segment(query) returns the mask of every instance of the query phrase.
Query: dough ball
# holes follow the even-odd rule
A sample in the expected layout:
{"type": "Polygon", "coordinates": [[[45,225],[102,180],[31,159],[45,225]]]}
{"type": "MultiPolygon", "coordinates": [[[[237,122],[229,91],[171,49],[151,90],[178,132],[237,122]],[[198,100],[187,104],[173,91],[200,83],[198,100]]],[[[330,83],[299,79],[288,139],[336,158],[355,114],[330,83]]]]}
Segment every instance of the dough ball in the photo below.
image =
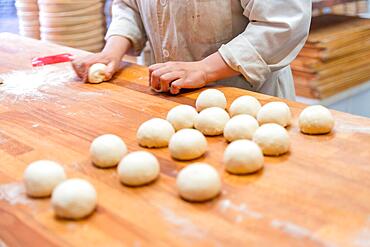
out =
{"type": "Polygon", "coordinates": [[[127,152],[127,147],[123,140],[119,137],[115,135],[111,134],[106,134],[98,137],[94,139],[90,147],[90,153],[92,161],[97,167],[106,168],[116,166],[127,152]]]}
{"type": "Polygon", "coordinates": [[[259,170],[263,167],[264,157],[261,148],[255,143],[249,140],[238,140],[229,144],[225,151],[223,160],[227,171],[234,174],[246,174],[255,172],[259,170]]]}
{"type": "Polygon", "coordinates": [[[51,200],[54,211],[57,216],[62,218],[71,219],[80,219],[85,217],[91,214],[94,210],[96,206],[97,201],[97,197],[95,189],[88,181],[81,179],[76,178],[74,179],[69,179],[59,184],[53,191],[51,200]]]}
{"type": "Polygon", "coordinates": [[[260,102],[254,97],[250,96],[241,96],[234,100],[231,105],[229,109],[229,113],[231,117],[241,114],[247,114],[256,117],[259,110],[260,110],[261,106],[260,102]]]}
{"type": "Polygon", "coordinates": [[[190,201],[199,202],[209,200],[215,197],[220,193],[221,189],[221,181],[218,172],[211,166],[205,163],[194,163],[182,169],[179,173],[177,177],[177,187],[179,191],[180,196],[186,200],[190,201]]]}
{"type": "Polygon", "coordinates": [[[148,152],[144,151],[138,151],[127,154],[121,161],[117,169],[121,182],[127,185],[132,186],[138,186],[147,184],[153,181],[158,177],[160,169],[159,163],[156,157],[152,154],[148,152]]]}
{"type": "Polygon", "coordinates": [[[214,107],[218,107],[224,109],[226,108],[227,102],[225,95],[220,90],[214,89],[209,89],[202,91],[199,95],[196,101],[196,108],[198,112],[199,112],[207,108],[214,107]]]}
{"type": "Polygon", "coordinates": [[[270,102],[266,104],[260,109],[260,110],[257,115],[257,119],[260,124],[261,125],[267,123],[275,123],[285,127],[291,124],[291,113],[289,108],[287,104],[283,102],[270,102]]]}
{"type": "Polygon", "coordinates": [[[163,119],[157,118],[153,118],[141,124],[137,132],[137,139],[140,145],[144,147],[153,148],[167,147],[170,139],[175,132],[175,131],[171,123],[163,119]]]}
{"type": "Polygon", "coordinates": [[[61,182],[66,179],[66,175],[63,167],[59,164],[55,162],[47,160],[40,160],[32,163],[25,169],[23,177],[25,185],[27,195],[34,197],[46,197],[50,196],[54,188],[61,182]]]}
{"type": "Polygon", "coordinates": [[[187,105],[178,105],[170,110],[167,115],[167,121],[168,121],[172,124],[176,131],[181,129],[188,128],[193,128],[195,118],[198,114],[194,107],[187,105]]]}
{"type": "Polygon", "coordinates": [[[207,145],[208,147],[207,141],[203,134],[199,131],[194,129],[182,129],[173,135],[169,143],[169,149],[172,157],[179,160],[190,160],[195,159],[203,155],[207,150],[207,145]]]}
{"type": "Polygon", "coordinates": [[[270,124],[265,124],[258,128],[254,134],[253,141],[259,145],[265,155],[276,156],[283,154],[289,151],[290,145],[290,141],[289,136],[287,130],[280,125],[273,123],[268,123],[270,124]]]}
{"type": "Polygon", "coordinates": [[[325,134],[331,132],[334,126],[334,119],[330,111],[326,108],[320,105],[316,105],[312,106],[309,106],[302,111],[299,117],[299,125],[301,132],[308,134],[325,134]]]}
{"type": "Polygon", "coordinates": [[[91,65],[88,71],[88,82],[96,84],[105,81],[105,70],[107,66],[105,64],[99,63],[98,63],[91,65]]]}
{"type": "Polygon", "coordinates": [[[254,132],[258,129],[259,125],[257,121],[254,117],[244,114],[240,114],[242,115],[237,115],[230,119],[226,124],[224,130],[224,138],[230,142],[241,139],[252,139],[254,132]]]}
{"type": "Polygon", "coordinates": [[[224,128],[226,124],[230,119],[230,118],[228,114],[224,109],[217,107],[212,107],[204,110],[199,113],[195,119],[195,123],[194,124],[195,128],[202,132],[204,135],[213,136],[219,135],[223,134],[224,128]]]}

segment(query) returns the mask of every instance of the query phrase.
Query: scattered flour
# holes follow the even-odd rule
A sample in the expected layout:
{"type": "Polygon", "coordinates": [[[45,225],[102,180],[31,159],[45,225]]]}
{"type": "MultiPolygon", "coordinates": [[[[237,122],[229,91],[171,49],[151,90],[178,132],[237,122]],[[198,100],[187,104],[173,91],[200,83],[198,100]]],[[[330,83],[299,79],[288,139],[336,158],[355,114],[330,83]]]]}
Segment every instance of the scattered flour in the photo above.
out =
{"type": "Polygon", "coordinates": [[[353,126],[352,124],[342,123],[337,123],[335,126],[335,130],[342,133],[357,133],[355,132],[370,134],[370,127],[365,127],[367,126],[362,127],[358,126],[353,126]]]}
{"type": "Polygon", "coordinates": [[[14,205],[19,204],[23,204],[25,205],[30,203],[30,201],[27,197],[25,191],[25,189],[22,183],[10,183],[8,184],[4,184],[0,185],[0,200],[3,200],[8,202],[9,204],[14,205]]]}
{"type": "Polygon", "coordinates": [[[0,247],[6,247],[8,246],[4,243],[6,242],[3,242],[0,238],[0,247]]]}
{"type": "Polygon", "coordinates": [[[359,247],[369,247],[370,245],[370,216],[369,216],[366,223],[365,227],[356,235],[354,242],[354,246],[359,247]]]}
{"type": "Polygon", "coordinates": [[[61,67],[57,65],[49,65],[35,68],[30,70],[19,71],[15,71],[3,74],[0,76],[3,80],[3,84],[0,85],[0,92],[5,98],[5,95],[10,95],[15,96],[18,100],[26,97],[41,98],[45,97],[45,93],[43,93],[43,89],[49,87],[53,87],[60,86],[66,83],[74,80],[76,76],[72,69],[66,69],[64,66],[62,70],[61,67]]]}
{"type": "Polygon", "coordinates": [[[280,230],[292,237],[302,239],[307,239],[312,241],[320,245],[320,246],[329,247],[336,247],[333,244],[325,242],[320,239],[313,233],[310,230],[290,222],[278,220],[276,219],[272,220],[270,224],[272,227],[280,230]]]}
{"type": "Polygon", "coordinates": [[[262,219],[263,217],[264,216],[260,213],[252,210],[248,208],[248,206],[244,203],[238,204],[240,205],[234,204],[231,200],[225,199],[220,201],[219,205],[220,211],[226,213],[228,210],[232,210],[238,214],[235,218],[235,222],[238,223],[242,222],[244,220],[244,216],[251,218],[258,219],[262,219]]]}
{"type": "Polygon", "coordinates": [[[177,227],[182,235],[195,238],[198,239],[202,239],[204,236],[204,231],[193,224],[190,220],[183,217],[181,217],[177,215],[171,210],[167,208],[160,208],[161,211],[165,219],[169,222],[177,227]]]}

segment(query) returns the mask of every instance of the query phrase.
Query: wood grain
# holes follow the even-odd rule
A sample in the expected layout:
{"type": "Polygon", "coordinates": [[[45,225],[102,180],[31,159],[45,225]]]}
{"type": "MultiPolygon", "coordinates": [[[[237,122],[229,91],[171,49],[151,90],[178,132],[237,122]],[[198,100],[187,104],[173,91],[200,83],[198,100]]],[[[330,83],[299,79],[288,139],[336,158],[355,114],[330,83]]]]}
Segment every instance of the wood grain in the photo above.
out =
{"type": "MultiPolygon", "coordinates": [[[[120,72],[109,82],[97,85],[84,84],[75,79],[52,86],[43,86],[39,94],[25,96],[12,94],[0,88],[0,240],[8,246],[53,246],[358,246],[369,243],[370,187],[370,119],[333,111],[336,121],[335,129],[330,135],[308,136],[300,133],[297,124],[297,118],[304,105],[288,101],[294,117],[293,125],[288,129],[292,144],[290,153],[278,158],[266,157],[264,171],[248,176],[235,176],[225,172],[222,163],[222,155],[227,144],[222,137],[207,138],[210,147],[205,157],[195,160],[208,162],[218,169],[223,179],[223,188],[221,196],[207,203],[188,203],[178,197],[175,183],[176,173],[190,162],[172,161],[167,148],[149,150],[157,156],[161,164],[161,174],[159,180],[148,186],[137,188],[126,187],[120,184],[115,169],[98,169],[91,164],[88,153],[90,142],[99,134],[112,133],[121,136],[125,141],[130,151],[141,150],[135,139],[136,130],[140,123],[153,117],[165,117],[168,110],[180,103],[193,105],[200,90],[173,96],[153,92],[147,86],[147,69],[133,64],[125,64],[120,72]],[[63,164],[69,177],[82,177],[92,182],[98,193],[98,206],[96,212],[90,217],[81,221],[65,221],[54,218],[49,199],[38,200],[26,198],[21,180],[23,171],[27,164],[38,159],[51,159],[63,164]]],[[[30,69],[30,57],[69,52],[79,55],[88,54],[84,52],[7,34],[0,34],[0,71],[9,73],[30,69]]],[[[227,96],[229,105],[239,95],[253,95],[263,103],[281,99],[233,88],[220,88],[227,96]]],[[[60,64],[55,71],[63,77],[71,68],[69,64],[60,64]]]]}

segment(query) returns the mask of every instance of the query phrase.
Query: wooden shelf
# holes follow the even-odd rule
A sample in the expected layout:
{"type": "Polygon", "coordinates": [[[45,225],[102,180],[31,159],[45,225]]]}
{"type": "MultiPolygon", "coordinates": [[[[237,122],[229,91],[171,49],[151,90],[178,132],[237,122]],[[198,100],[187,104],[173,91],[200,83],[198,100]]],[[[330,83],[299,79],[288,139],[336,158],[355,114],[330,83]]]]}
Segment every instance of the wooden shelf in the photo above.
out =
{"type": "Polygon", "coordinates": [[[317,1],[313,1],[313,9],[321,9],[327,7],[331,7],[335,5],[359,1],[360,0],[315,0],[317,1]]]}

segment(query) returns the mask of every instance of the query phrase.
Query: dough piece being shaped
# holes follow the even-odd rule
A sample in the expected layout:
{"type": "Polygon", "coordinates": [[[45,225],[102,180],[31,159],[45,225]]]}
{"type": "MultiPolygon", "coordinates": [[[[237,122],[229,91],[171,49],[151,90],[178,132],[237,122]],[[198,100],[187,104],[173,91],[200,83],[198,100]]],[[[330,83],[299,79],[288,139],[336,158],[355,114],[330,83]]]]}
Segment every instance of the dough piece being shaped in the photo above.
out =
{"type": "Polygon", "coordinates": [[[167,121],[168,121],[172,124],[176,131],[186,128],[193,128],[194,124],[195,117],[199,114],[198,113],[194,107],[187,105],[178,105],[170,110],[167,115],[167,121]]]}
{"type": "Polygon", "coordinates": [[[236,140],[245,139],[252,139],[254,132],[258,129],[259,125],[256,119],[250,115],[244,114],[240,114],[242,115],[237,115],[230,119],[226,124],[224,130],[224,136],[227,141],[231,142],[236,140]]]}
{"type": "Polygon", "coordinates": [[[147,184],[153,181],[158,177],[160,169],[159,163],[156,157],[152,154],[148,152],[144,151],[138,151],[127,154],[121,161],[117,169],[120,179],[121,183],[131,186],[138,186],[147,184]]]}
{"type": "Polygon", "coordinates": [[[262,151],[260,147],[255,143],[249,140],[237,140],[228,145],[225,151],[223,160],[227,171],[234,174],[246,174],[255,172],[263,168],[264,159],[262,151]]]}
{"type": "Polygon", "coordinates": [[[299,117],[299,125],[301,132],[308,134],[325,134],[331,132],[334,126],[334,119],[331,113],[328,109],[323,106],[319,105],[312,105],[314,106],[309,106],[302,111],[299,117]]]}
{"type": "Polygon", "coordinates": [[[225,95],[220,90],[214,89],[209,89],[202,91],[199,95],[196,101],[196,108],[198,112],[199,112],[207,108],[214,107],[218,107],[224,109],[226,108],[227,102],[225,95]]]}
{"type": "Polygon", "coordinates": [[[230,119],[229,115],[228,114],[224,109],[217,107],[210,107],[212,108],[207,108],[199,113],[195,119],[195,123],[194,124],[195,128],[202,132],[204,135],[213,136],[219,135],[223,134],[224,128],[226,124],[230,119]]]}
{"type": "Polygon", "coordinates": [[[177,177],[177,187],[179,191],[180,196],[187,201],[200,202],[209,200],[215,197],[220,193],[221,189],[221,181],[218,172],[213,167],[208,164],[204,163],[194,163],[182,169],[179,173],[177,177]]]}
{"type": "Polygon", "coordinates": [[[231,117],[241,114],[247,114],[256,117],[259,110],[260,110],[261,106],[260,102],[254,97],[252,96],[241,96],[234,100],[231,105],[229,109],[229,113],[231,117]]]}
{"type": "Polygon", "coordinates": [[[99,63],[98,63],[91,65],[88,71],[88,82],[90,83],[97,84],[102,82],[105,81],[105,70],[107,66],[105,64],[99,63]]]}
{"type": "Polygon", "coordinates": [[[282,102],[270,102],[266,104],[260,109],[260,110],[257,115],[257,119],[260,125],[267,123],[275,123],[285,127],[291,124],[291,114],[290,109],[286,103],[282,102]]]}
{"type": "Polygon", "coordinates": [[[194,129],[182,129],[173,135],[169,143],[169,149],[172,157],[179,160],[190,160],[195,159],[203,155],[207,150],[207,145],[208,147],[207,141],[203,134],[199,131],[194,129]]]}
{"type": "Polygon", "coordinates": [[[94,210],[96,206],[97,200],[97,195],[94,187],[87,181],[82,179],[75,178],[73,179],[69,179],[59,184],[53,191],[51,200],[54,211],[57,216],[62,218],[71,219],[80,219],[85,217],[91,214],[94,210]]]}
{"type": "Polygon", "coordinates": [[[27,195],[34,197],[46,197],[50,196],[54,188],[60,183],[66,179],[66,175],[63,167],[59,164],[53,161],[45,160],[41,160],[30,163],[25,170],[23,176],[24,181],[27,195]]]}
{"type": "Polygon", "coordinates": [[[92,162],[98,167],[104,168],[113,167],[117,165],[127,152],[127,147],[123,140],[119,137],[115,135],[111,134],[106,134],[98,137],[94,139],[90,147],[90,154],[92,162]]]}
{"type": "Polygon", "coordinates": [[[171,123],[163,119],[157,118],[153,118],[141,124],[137,132],[137,139],[140,146],[151,148],[156,148],[167,147],[170,139],[175,132],[175,131],[171,123]]]}
{"type": "Polygon", "coordinates": [[[274,156],[278,156],[288,152],[290,147],[290,141],[288,133],[286,129],[280,125],[273,123],[268,123],[270,124],[265,124],[258,128],[254,134],[253,141],[259,145],[265,155],[274,156]]]}

